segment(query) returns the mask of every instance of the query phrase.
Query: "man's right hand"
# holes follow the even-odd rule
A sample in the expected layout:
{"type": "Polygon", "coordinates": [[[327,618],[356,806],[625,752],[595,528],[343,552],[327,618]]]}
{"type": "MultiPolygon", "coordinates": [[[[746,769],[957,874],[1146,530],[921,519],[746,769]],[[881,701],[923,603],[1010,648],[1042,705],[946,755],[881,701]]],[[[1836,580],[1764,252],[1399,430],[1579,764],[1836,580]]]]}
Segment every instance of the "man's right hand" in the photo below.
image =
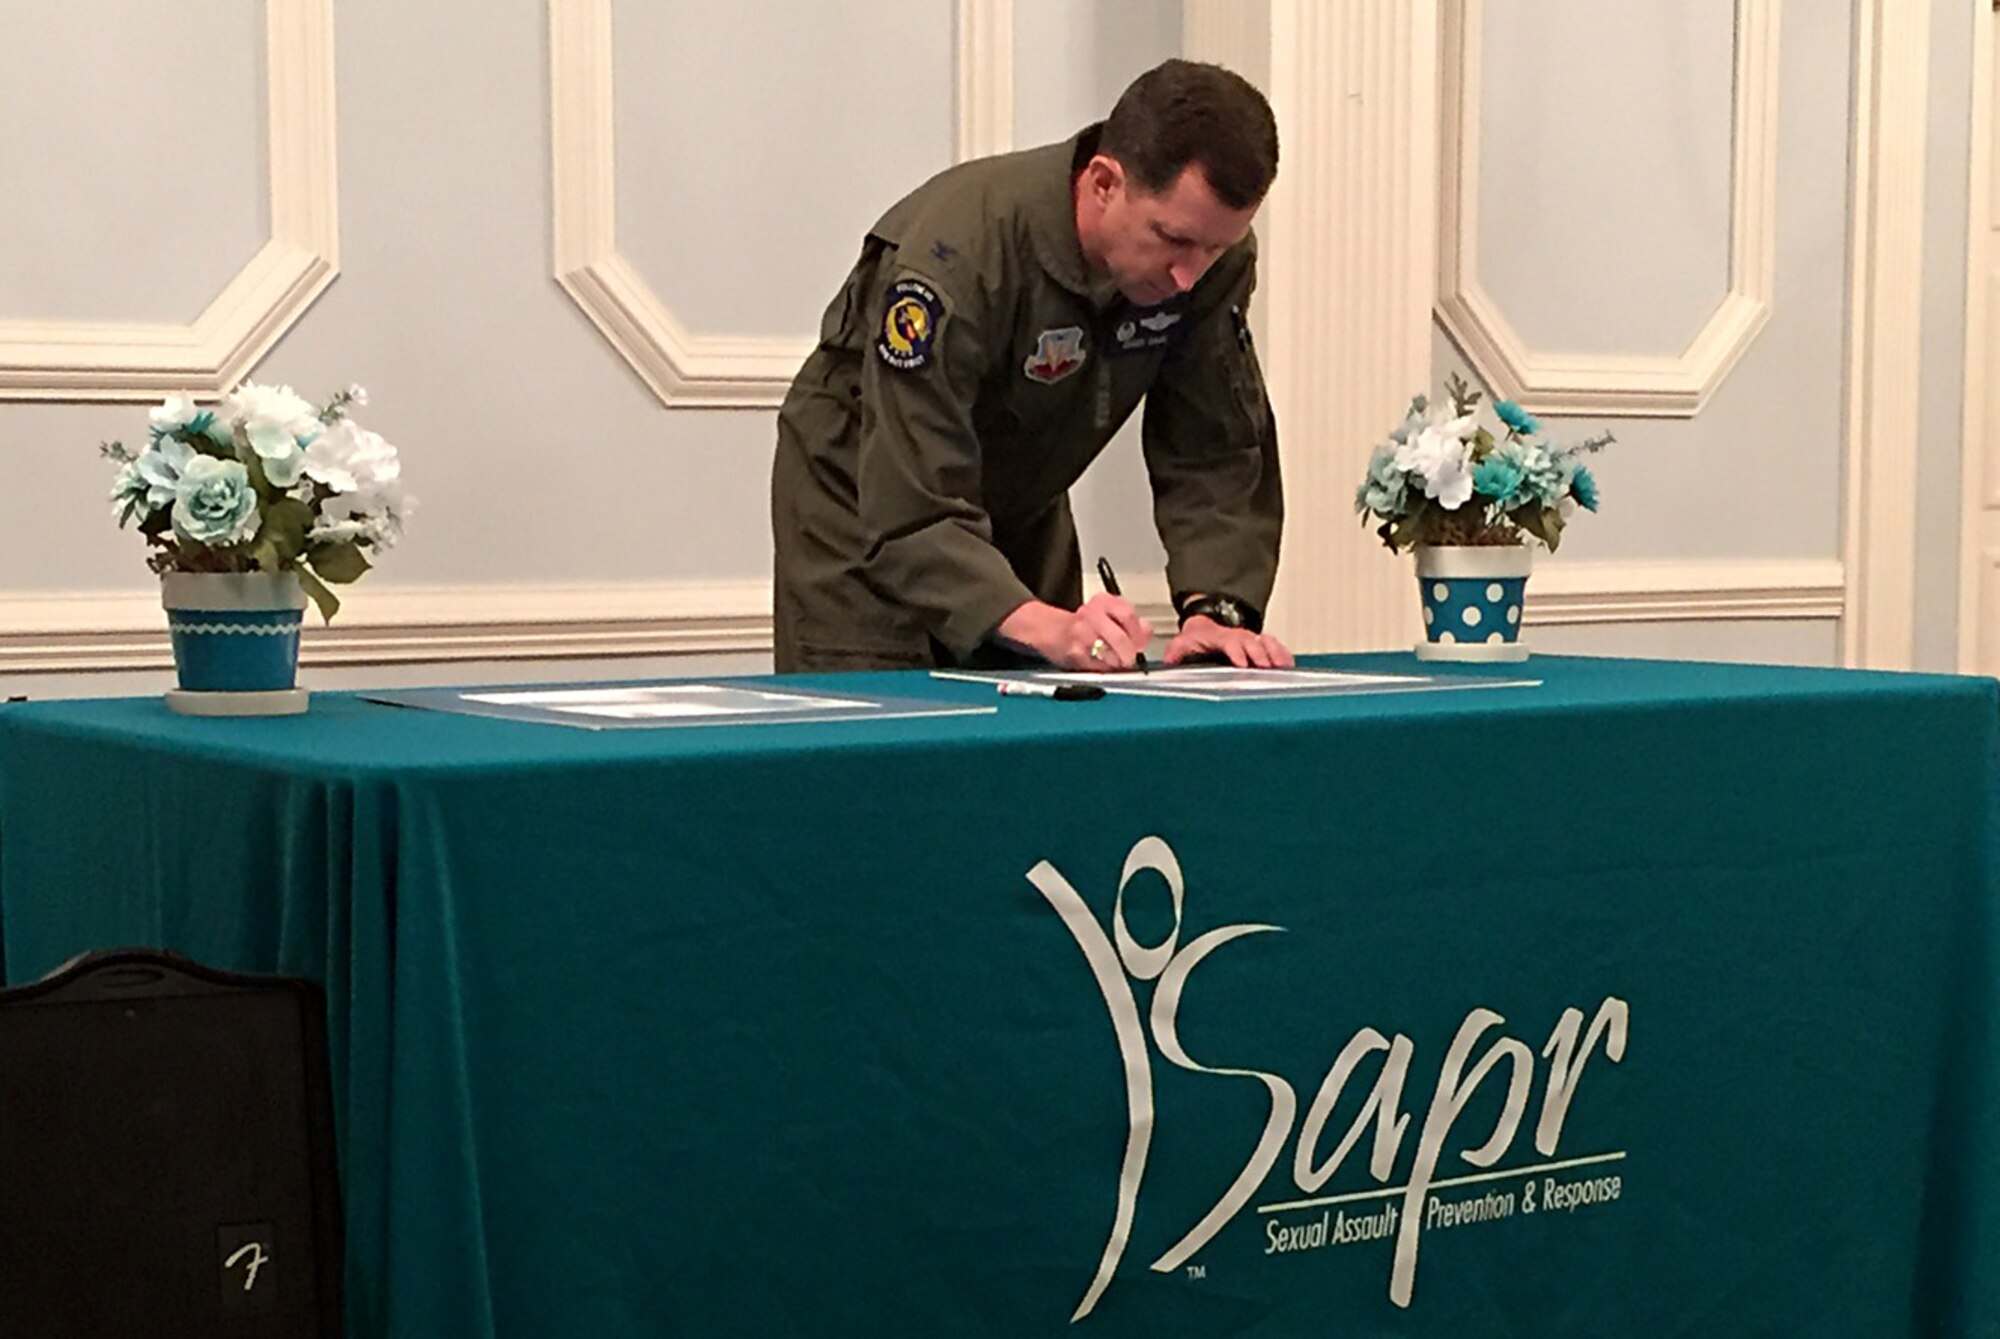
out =
{"type": "Polygon", "coordinates": [[[1152,628],[1127,599],[1101,593],[1074,612],[1034,600],[1017,607],[996,626],[994,637],[1010,649],[1036,655],[1057,667],[1076,670],[1110,672],[1135,668],[1136,658],[1151,640],[1152,628]]]}

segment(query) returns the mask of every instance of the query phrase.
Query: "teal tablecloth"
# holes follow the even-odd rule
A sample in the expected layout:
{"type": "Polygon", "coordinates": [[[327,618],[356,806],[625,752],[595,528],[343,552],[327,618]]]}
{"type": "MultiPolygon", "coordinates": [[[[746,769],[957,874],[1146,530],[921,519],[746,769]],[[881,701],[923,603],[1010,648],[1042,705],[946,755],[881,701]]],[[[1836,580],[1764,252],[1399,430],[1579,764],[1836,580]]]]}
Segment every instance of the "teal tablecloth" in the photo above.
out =
{"type": "MultiPolygon", "coordinates": [[[[165,945],[224,967],[306,973],[330,989],[355,1336],[940,1336],[2000,1336],[2000,990],[1996,684],[1976,679],[1538,658],[1543,688],[1254,704],[1006,699],[998,716],[841,725],[598,733],[403,710],[325,694],[298,720],[177,719],[153,699],[0,708],[0,929],[9,981],[32,979],[83,948],[165,945]]],[[[887,674],[830,680],[842,688],[979,699],[979,687],[887,674]]],[[[1337,663],[1414,670],[1406,656],[1337,663]]]]}

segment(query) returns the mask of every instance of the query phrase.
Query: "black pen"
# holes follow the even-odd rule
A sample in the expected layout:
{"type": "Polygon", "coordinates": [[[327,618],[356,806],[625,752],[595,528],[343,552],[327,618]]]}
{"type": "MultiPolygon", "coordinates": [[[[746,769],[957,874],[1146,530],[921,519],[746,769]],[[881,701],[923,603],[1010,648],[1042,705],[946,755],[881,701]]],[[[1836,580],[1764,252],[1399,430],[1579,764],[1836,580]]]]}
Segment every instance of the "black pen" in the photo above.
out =
{"type": "MultiPolygon", "coordinates": [[[[1116,578],[1107,558],[1100,556],[1097,562],[1097,571],[1104,589],[1106,593],[1115,597],[1123,598],[1116,578]]],[[[1148,662],[1142,650],[1135,653],[1135,665],[1141,673],[1149,673],[1148,662]]]]}

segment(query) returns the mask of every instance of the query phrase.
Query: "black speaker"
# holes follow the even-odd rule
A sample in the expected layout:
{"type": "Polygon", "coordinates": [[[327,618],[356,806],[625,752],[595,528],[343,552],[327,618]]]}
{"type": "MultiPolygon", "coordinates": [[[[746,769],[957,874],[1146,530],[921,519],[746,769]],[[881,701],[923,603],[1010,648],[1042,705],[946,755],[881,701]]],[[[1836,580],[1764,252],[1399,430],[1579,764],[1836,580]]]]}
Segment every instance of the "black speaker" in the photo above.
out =
{"type": "Polygon", "coordinates": [[[338,1202],[322,994],[307,980],[225,974],[168,953],[116,950],[85,955],[35,983],[0,991],[0,1335],[43,1339],[341,1339],[342,1226],[338,1202]]]}

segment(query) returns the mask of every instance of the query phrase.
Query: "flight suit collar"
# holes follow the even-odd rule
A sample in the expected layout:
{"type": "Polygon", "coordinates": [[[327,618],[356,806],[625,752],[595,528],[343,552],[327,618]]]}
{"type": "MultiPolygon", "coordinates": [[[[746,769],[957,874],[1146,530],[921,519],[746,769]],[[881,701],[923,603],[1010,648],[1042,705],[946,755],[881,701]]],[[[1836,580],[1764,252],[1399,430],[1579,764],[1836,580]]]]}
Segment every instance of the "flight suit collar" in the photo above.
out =
{"type": "Polygon", "coordinates": [[[1116,286],[1109,277],[1093,276],[1080,244],[1076,229],[1073,185],[1077,171],[1095,154],[1102,122],[1094,124],[1061,145],[1051,145],[1036,168],[1037,180],[1030,198],[1029,222],[1037,256],[1043,268],[1057,283],[1103,310],[1117,298],[1116,286]]]}

